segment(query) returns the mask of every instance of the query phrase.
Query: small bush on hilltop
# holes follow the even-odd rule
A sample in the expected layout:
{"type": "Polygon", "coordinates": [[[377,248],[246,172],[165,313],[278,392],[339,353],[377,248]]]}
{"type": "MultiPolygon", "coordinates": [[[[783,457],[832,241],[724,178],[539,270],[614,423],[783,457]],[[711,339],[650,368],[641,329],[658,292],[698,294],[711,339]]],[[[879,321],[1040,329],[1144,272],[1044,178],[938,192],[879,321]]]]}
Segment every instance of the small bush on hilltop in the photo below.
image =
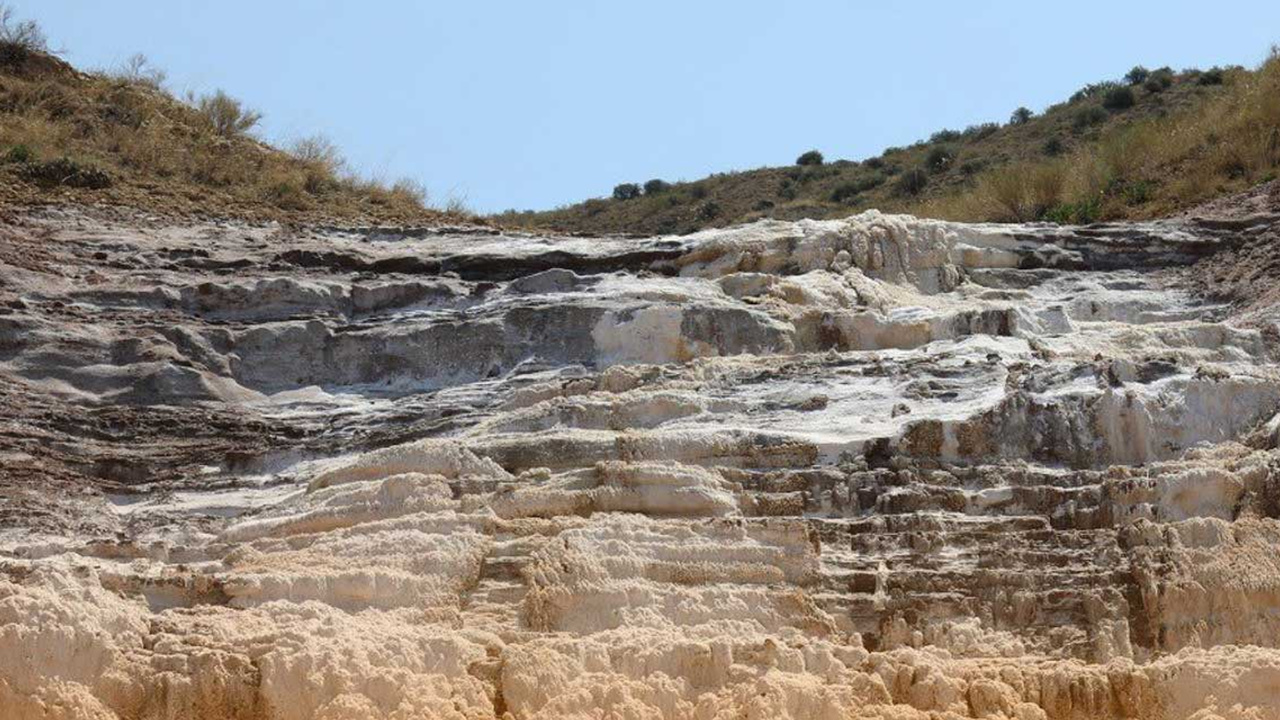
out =
{"type": "Polygon", "coordinates": [[[332,142],[323,136],[318,135],[297,140],[288,152],[302,164],[304,173],[303,187],[309,194],[316,195],[336,189],[341,185],[337,175],[347,166],[339,150],[332,142]]]}
{"type": "Polygon", "coordinates": [[[1216,66],[1198,75],[1196,82],[1200,85],[1204,86],[1215,85],[1219,85],[1223,84],[1225,77],[1225,71],[1221,68],[1216,66]]]}
{"type": "Polygon", "coordinates": [[[1012,125],[1022,125],[1030,121],[1034,114],[1035,113],[1024,106],[1016,109],[1011,115],[1009,123],[1012,125]]]}
{"type": "Polygon", "coordinates": [[[802,154],[796,159],[795,164],[802,166],[819,166],[823,164],[824,160],[822,153],[817,150],[811,150],[802,154]]]}
{"type": "Polygon", "coordinates": [[[217,135],[224,137],[235,137],[245,134],[261,120],[262,114],[246,107],[238,100],[219,89],[210,95],[205,95],[195,99],[193,104],[200,115],[217,135]]]}
{"type": "Polygon", "coordinates": [[[1102,96],[1119,85],[1116,82],[1107,82],[1093,83],[1089,84],[1078,90],[1071,96],[1069,102],[1076,102],[1087,99],[1102,96]]]}
{"type": "Polygon", "coordinates": [[[671,189],[671,184],[661,179],[651,179],[645,183],[643,189],[645,195],[654,195],[664,193],[671,189]]]}
{"type": "Polygon", "coordinates": [[[15,21],[13,8],[0,2],[0,66],[19,66],[34,54],[48,52],[47,39],[39,25],[34,21],[15,21]]]}
{"type": "Polygon", "coordinates": [[[1125,81],[1130,85],[1139,85],[1145,82],[1151,74],[1145,67],[1138,65],[1131,69],[1124,77],[1125,81]]]}
{"type": "Polygon", "coordinates": [[[616,186],[613,190],[612,196],[615,200],[624,201],[634,199],[641,196],[641,188],[638,184],[632,183],[624,183],[616,186]]]}
{"type": "Polygon", "coordinates": [[[1136,99],[1133,90],[1128,87],[1122,87],[1111,88],[1103,98],[1103,107],[1109,110],[1116,111],[1124,110],[1132,107],[1135,103],[1136,99]]]}
{"type": "Polygon", "coordinates": [[[1143,84],[1143,88],[1148,92],[1153,93],[1157,93],[1162,92],[1172,86],[1174,79],[1173,70],[1167,67],[1163,67],[1151,72],[1143,84]]]}
{"type": "Polygon", "coordinates": [[[980,140],[990,136],[1000,129],[999,124],[988,122],[969,126],[963,131],[962,136],[965,140],[970,142],[980,140]]]}
{"type": "Polygon", "coordinates": [[[157,90],[162,89],[164,83],[167,78],[167,74],[163,70],[153,67],[145,55],[139,53],[132,56],[122,64],[120,68],[113,76],[117,79],[126,83],[148,87],[157,90]]]}

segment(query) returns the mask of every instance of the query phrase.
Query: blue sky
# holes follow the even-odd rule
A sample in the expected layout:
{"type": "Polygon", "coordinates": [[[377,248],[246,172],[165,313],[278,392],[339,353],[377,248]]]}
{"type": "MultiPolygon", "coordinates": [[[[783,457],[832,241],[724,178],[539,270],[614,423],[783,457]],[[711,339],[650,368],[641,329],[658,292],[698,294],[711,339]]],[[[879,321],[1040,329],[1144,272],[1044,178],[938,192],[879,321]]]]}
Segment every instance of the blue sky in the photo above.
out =
{"type": "Polygon", "coordinates": [[[1280,2],[1269,0],[1198,2],[888,2],[756,1],[468,2],[245,0],[16,0],[18,16],[37,19],[71,62],[86,68],[112,67],[139,51],[170,74],[169,86],[178,93],[223,88],[266,114],[259,134],[280,143],[320,132],[335,141],[358,170],[388,179],[415,177],[438,199],[457,194],[476,210],[542,209],[606,194],[620,181],[696,179],[709,173],[789,163],[802,151],[817,147],[829,158],[859,159],[926,136],[936,129],[1004,119],[1020,104],[1039,110],[1089,82],[1119,76],[1135,64],[1182,67],[1258,63],[1280,35],[1280,2]]]}

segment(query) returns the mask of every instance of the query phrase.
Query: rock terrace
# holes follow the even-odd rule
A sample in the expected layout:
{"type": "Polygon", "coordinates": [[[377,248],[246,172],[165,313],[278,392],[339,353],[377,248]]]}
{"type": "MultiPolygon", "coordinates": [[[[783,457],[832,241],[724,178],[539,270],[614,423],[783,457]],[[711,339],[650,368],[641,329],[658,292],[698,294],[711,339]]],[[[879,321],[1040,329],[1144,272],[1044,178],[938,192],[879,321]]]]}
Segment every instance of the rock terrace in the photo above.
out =
{"type": "Polygon", "coordinates": [[[469,229],[338,229],[173,221],[54,207],[7,220],[0,269],[0,716],[8,718],[356,720],[430,718],[1280,718],[1280,308],[1215,292],[1206,276],[1276,232],[1280,215],[1261,213],[1083,227],[954,224],[870,212],[839,221],[769,222],[667,238],[552,238],[469,229]]]}

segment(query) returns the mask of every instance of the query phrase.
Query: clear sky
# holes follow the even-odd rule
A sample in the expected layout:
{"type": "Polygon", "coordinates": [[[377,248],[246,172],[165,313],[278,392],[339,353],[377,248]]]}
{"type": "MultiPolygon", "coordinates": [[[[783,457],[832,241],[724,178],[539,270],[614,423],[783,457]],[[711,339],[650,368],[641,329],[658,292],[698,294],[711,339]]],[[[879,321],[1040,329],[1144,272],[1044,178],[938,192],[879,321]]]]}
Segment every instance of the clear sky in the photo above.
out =
{"type": "Polygon", "coordinates": [[[412,177],[426,185],[434,198],[461,195],[473,210],[542,209],[606,194],[620,181],[693,179],[715,172],[789,163],[803,150],[818,148],[829,158],[859,159],[926,136],[936,129],[1004,119],[1020,104],[1039,110],[1089,82],[1120,76],[1132,66],[1256,65],[1280,36],[1280,2],[1273,0],[1051,2],[959,0],[928,2],[618,0],[594,2],[521,1],[121,0],[11,0],[21,18],[35,18],[71,62],[88,68],[109,68],[140,51],[168,73],[174,91],[225,89],[266,114],[259,134],[278,143],[321,132],[338,143],[356,169],[385,178],[412,177]]]}

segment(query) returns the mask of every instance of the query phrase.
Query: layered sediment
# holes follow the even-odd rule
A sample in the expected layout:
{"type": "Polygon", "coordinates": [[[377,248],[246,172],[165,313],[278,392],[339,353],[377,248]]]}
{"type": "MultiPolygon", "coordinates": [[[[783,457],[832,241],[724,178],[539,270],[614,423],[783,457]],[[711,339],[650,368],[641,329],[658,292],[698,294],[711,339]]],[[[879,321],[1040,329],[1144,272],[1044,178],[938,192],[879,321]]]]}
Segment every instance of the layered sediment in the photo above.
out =
{"type": "Polygon", "coordinates": [[[344,229],[172,221],[55,207],[6,221],[0,297],[0,717],[29,719],[790,718],[1280,718],[1280,309],[1236,284],[1213,293],[1211,276],[1242,277],[1231,264],[1267,257],[1280,217],[1272,211],[1081,227],[956,224],[869,212],[840,221],[770,222],[664,238],[568,238],[468,229],[344,229]]]}

